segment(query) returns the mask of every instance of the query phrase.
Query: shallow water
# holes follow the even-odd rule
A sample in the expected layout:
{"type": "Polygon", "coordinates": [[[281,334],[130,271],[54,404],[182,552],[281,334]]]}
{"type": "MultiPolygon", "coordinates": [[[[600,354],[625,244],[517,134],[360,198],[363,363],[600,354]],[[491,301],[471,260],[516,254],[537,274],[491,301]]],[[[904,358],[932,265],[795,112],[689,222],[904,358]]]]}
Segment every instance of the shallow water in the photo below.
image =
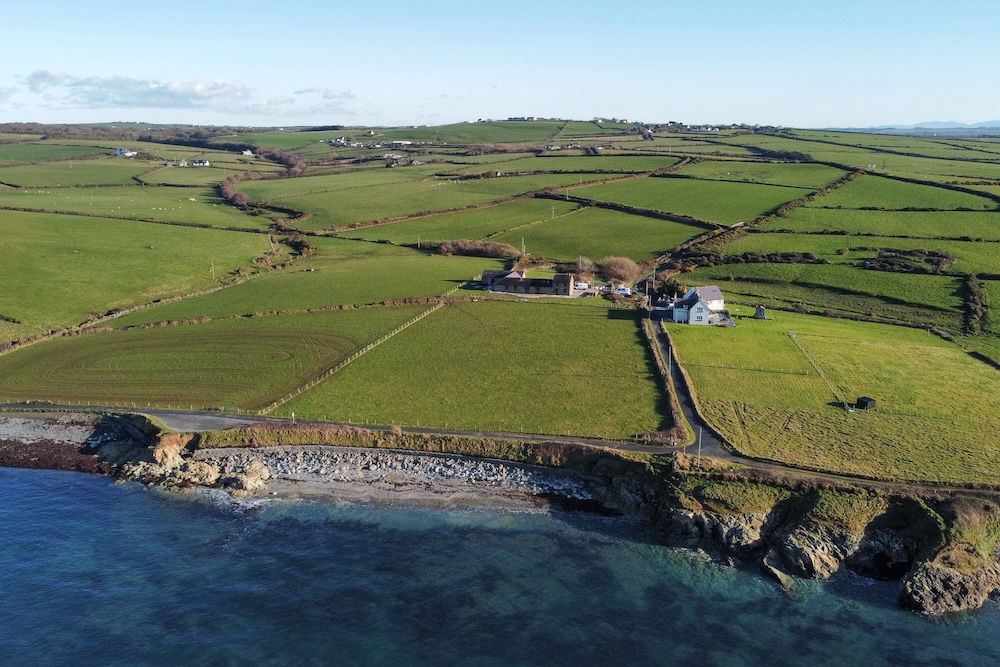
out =
{"type": "Polygon", "coordinates": [[[934,622],[895,608],[895,586],[848,576],[827,584],[805,582],[792,598],[758,574],[717,566],[696,555],[654,544],[641,526],[626,520],[561,513],[456,512],[281,501],[250,507],[190,494],[179,496],[79,473],[0,469],[0,665],[229,665],[615,665],[991,665],[1000,663],[1000,606],[992,602],[983,611],[934,622]]]}

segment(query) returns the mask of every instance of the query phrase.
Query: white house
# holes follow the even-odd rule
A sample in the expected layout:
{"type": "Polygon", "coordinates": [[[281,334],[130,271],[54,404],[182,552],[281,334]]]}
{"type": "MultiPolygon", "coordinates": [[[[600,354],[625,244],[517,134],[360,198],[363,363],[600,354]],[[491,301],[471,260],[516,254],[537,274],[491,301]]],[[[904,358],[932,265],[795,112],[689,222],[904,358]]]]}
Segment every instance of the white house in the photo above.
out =
{"type": "Polygon", "coordinates": [[[118,148],[115,152],[116,157],[117,156],[132,157],[138,155],[137,151],[132,150],[128,148],[118,148]]]}
{"type": "Polygon", "coordinates": [[[729,318],[725,311],[724,298],[719,288],[713,285],[696,287],[689,289],[682,298],[675,300],[673,304],[673,322],[702,325],[720,324],[729,318]]]}

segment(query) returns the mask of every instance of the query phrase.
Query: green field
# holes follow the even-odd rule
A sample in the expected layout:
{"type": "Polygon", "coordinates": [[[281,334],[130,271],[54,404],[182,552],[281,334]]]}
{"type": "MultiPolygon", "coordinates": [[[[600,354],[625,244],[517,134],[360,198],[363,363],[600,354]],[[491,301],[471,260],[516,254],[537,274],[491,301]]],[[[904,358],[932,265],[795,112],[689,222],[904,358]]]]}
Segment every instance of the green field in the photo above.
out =
{"type": "Polygon", "coordinates": [[[523,240],[530,255],[556,260],[573,260],[581,255],[598,259],[608,256],[624,256],[640,261],[661,256],[680,244],[707,232],[707,228],[591,207],[533,224],[493,237],[492,240],[507,243],[519,248],[523,240]]]}
{"type": "Polygon", "coordinates": [[[560,216],[577,209],[578,205],[574,203],[532,198],[528,198],[496,206],[431,216],[395,223],[364,228],[344,233],[349,236],[373,240],[387,240],[394,243],[415,244],[422,240],[482,239],[494,234],[560,216]]]}
{"type": "Polygon", "coordinates": [[[265,218],[249,216],[229,205],[211,188],[189,188],[121,186],[82,188],[57,188],[34,190],[0,191],[0,208],[17,208],[41,211],[76,213],[92,216],[101,216],[206,225],[215,227],[262,228],[270,225],[271,221],[265,218]]]}
{"type": "Polygon", "coordinates": [[[794,186],[817,189],[830,185],[845,175],[845,171],[824,165],[804,163],[798,164],[722,161],[705,161],[692,163],[676,173],[682,175],[705,179],[794,186]]]}
{"type": "MultiPolygon", "coordinates": [[[[799,207],[786,214],[767,223],[763,228],[768,230],[779,229],[801,232],[843,232],[856,235],[900,236],[932,239],[941,237],[960,238],[965,237],[1000,241],[1000,213],[995,212],[935,211],[931,212],[915,211],[865,211],[846,209],[822,209],[807,207],[799,207]]],[[[876,245],[883,242],[873,239],[870,244],[876,245]]]]}
{"type": "MultiPolygon", "coordinates": [[[[946,253],[958,259],[948,270],[966,273],[987,273],[993,271],[1000,263],[1000,243],[974,242],[913,238],[847,237],[839,235],[751,233],[735,240],[724,247],[726,255],[741,254],[747,252],[761,254],[773,252],[810,252],[831,262],[859,266],[864,259],[877,259],[879,252],[868,248],[895,250],[926,250],[946,253]]],[[[932,270],[932,264],[917,261],[917,265],[932,270]]]]}
{"type": "Polygon", "coordinates": [[[976,480],[1000,483],[1000,454],[993,439],[982,435],[1000,429],[1000,417],[988,397],[1000,393],[1000,375],[951,344],[923,331],[777,312],[772,321],[742,320],[736,330],[671,325],[679,358],[692,379],[699,403],[712,423],[745,454],[815,468],[841,471],[880,478],[957,482],[976,480]],[[846,413],[838,404],[860,396],[876,397],[877,411],[846,413]]]}
{"type": "Polygon", "coordinates": [[[642,342],[638,319],[632,311],[532,303],[482,302],[452,305],[429,316],[363,356],[325,382],[281,407],[278,413],[288,416],[294,411],[299,418],[447,427],[454,428],[622,437],[660,429],[666,412],[658,378],[642,342]],[[507,332],[517,332],[514,339],[504,341],[507,332]]]}
{"type": "Polygon", "coordinates": [[[208,288],[213,284],[210,270],[214,261],[216,275],[220,278],[242,266],[251,265],[254,258],[264,254],[270,247],[265,235],[73,216],[6,211],[0,218],[0,229],[4,237],[5,260],[0,266],[0,313],[33,325],[55,329],[81,322],[93,314],[182,292],[208,288]]]}
{"type": "Polygon", "coordinates": [[[481,274],[483,270],[503,268],[497,260],[467,257],[426,256],[415,251],[397,249],[399,254],[355,257],[329,256],[322,253],[298,261],[290,268],[270,273],[240,285],[206,295],[145,309],[116,321],[114,326],[123,327],[146,322],[190,319],[205,316],[215,318],[259,312],[313,309],[344,304],[366,304],[412,297],[435,297],[481,274]]]}
{"type": "Polygon", "coordinates": [[[291,151],[310,164],[293,178],[282,165],[232,151],[114,139],[44,140],[0,145],[0,229],[7,238],[0,286],[0,343],[72,326],[119,308],[139,308],[83,335],[34,344],[0,356],[0,399],[258,409],[307,385],[346,356],[430,307],[426,301],[450,292],[457,298],[278,409],[281,415],[312,419],[621,438],[669,427],[670,412],[633,309],[613,309],[605,298],[523,298],[454,287],[508,261],[436,254],[412,244],[456,239],[489,240],[525,248],[534,260],[531,277],[551,277],[560,262],[617,255],[647,262],[723,225],[754,221],[837,181],[854,168],[869,173],[761,225],[694,247],[673,279],[680,285],[719,284],[739,324],[734,330],[671,327],[708,419],[748,454],[833,470],[917,480],[1000,482],[995,401],[1000,374],[968,352],[1000,355],[1000,222],[1000,141],[801,130],[661,130],[651,142],[634,133],[635,125],[573,121],[489,122],[423,127],[263,132],[215,139],[291,151]],[[882,249],[939,251],[958,259],[945,276],[864,269],[882,249]],[[696,218],[707,223],[689,225],[556,199],[523,196],[540,190],[696,218]],[[987,303],[981,335],[963,336],[968,330],[965,273],[979,274],[987,303]],[[228,176],[257,171],[234,185],[254,203],[245,211],[225,203],[215,187],[228,176]],[[287,265],[234,281],[272,247],[265,229],[275,236],[287,265]],[[875,413],[848,413],[836,405],[867,393],[880,401],[875,413]],[[770,253],[811,253],[827,263],[756,263],[770,253]],[[923,330],[837,318],[878,319],[945,330],[956,337],[951,343],[923,330]],[[423,165],[385,168],[389,151],[422,161],[423,165]],[[122,145],[158,157],[155,161],[111,157],[122,145]],[[210,159],[210,168],[165,167],[166,161],[210,159]],[[328,143],[341,135],[379,148],[343,148],[328,143]],[[315,236],[287,239],[295,231],[272,223],[279,217],[315,236]],[[773,321],[741,319],[765,303],[773,321]],[[683,155],[692,159],[666,177],[645,175],[678,164],[683,155]],[[463,178],[496,170],[500,178],[463,178]]]}
{"type": "Polygon", "coordinates": [[[220,321],[202,324],[85,335],[40,343],[13,354],[0,357],[0,395],[6,400],[48,400],[75,404],[90,400],[102,405],[131,406],[159,405],[188,408],[237,407],[250,410],[266,405],[337,364],[344,357],[422,311],[420,307],[404,307],[220,321]]]}
{"type": "Polygon", "coordinates": [[[72,145],[61,143],[39,142],[28,143],[0,144],[0,166],[11,166],[22,163],[31,163],[72,158],[99,153],[105,154],[114,152],[91,144],[81,145],[72,145]]]}
{"type": "Polygon", "coordinates": [[[915,209],[954,210],[958,209],[983,210],[995,210],[998,204],[987,198],[937,187],[904,182],[878,176],[866,175],[852,181],[832,192],[815,200],[807,205],[815,207],[856,209],[867,207],[892,210],[915,209]]]}
{"type": "Polygon", "coordinates": [[[387,129],[378,133],[376,139],[380,141],[407,140],[417,142],[463,144],[481,144],[526,143],[545,142],[557,135],[566,123],[559,121],[539,121],[525,122],[492,121],[481,123],[461,123],[441,126],[387,129]]]}
{"type": "MultiPolygon", "coordinates": [[[[511,198],[530,192],[577,183],[581,177],[587,181],[587,176],[571,175],[547,175],[467,180],[463,181],[432,179],[342,190],[328,193],[281,198],[280,205],[312,213],[312,219],[295,223],[301,229],[321,229],[345,227],[356,223],[459,209],[511,198]]],[[[603,175],[590,175],[591,180],[602,179],[603,175]]]]}
{"type": "Polygon", "coordinates": [[[571,195],[695,217],[699,219],[730,225],[738,222],[752,220],[788,202],[799,198],[809,193],[809,189],[742,183],[735,183],[676,178],[645,178],[606,184],[573,190],[571,195]]]}
{"type": "MultiPolygon", "coordinates": [[[[531,157],[491,164],[488,168],[497,170],[503,173],[539,171],[557,172],[561,171],[578,172],[646,173],[673,166],[679,162],[679,158],[671,157],[624,155],[577,156],[557,156],[531,157]]],[[[481,165],[460,169],[454,173],[481,173],[485,168],[481,165]]]]}
{"type": "Polygon", "coordinates": [[[727,264],[698,270],[683,276],[683,281],[692,284],[718,284],[727,295],[732,294],[733,300],[749,305],[761,303],[792,307],[800,303],[814,310],[830,309],[842,313],[916,323],[929,323],[956,332],[961,330],[962,316],[959,278],[944,276],[904,274],[869,270],[841,265],[770,264],[727,264]]]}
{"type": "Polygon", "coordinates": [[[128,185],[137,183],[133,178],[156,167],[148,162],[125,158],[105,158],[76,161],[71,159],[32,165],[0,168],[0,181],[20,187],[34,188],[103,185],[128,185]]]}

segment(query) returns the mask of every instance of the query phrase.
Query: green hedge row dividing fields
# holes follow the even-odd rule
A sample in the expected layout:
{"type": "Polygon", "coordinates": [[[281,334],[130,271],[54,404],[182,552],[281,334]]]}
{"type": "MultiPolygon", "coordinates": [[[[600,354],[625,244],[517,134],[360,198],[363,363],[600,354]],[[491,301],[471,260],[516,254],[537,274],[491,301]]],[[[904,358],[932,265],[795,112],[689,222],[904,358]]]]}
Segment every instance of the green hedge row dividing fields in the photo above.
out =
{"type": "MultiPolygon", "coordinates": [[[[1000,266],[1000,243],[976,242],[913,238],[853,237],[832,235],[777,233],[751,233],[743,236],[725,245],[721,250],[727,255],[737,255],[747,252],[761,254],[777,252],[811,253],[832,263],[847,264],[861,269],[860,263],[867,259],[876,259],[879,253],[874,250],[862,250],[862,248],[883,248],[905,250],[916,250],[921,249],[946,253],[958,259],[949,271],[977,274],[995,272],[1000,266]]],[[[931,271],[932,265],[916,261],[931,271]]]]}
{"type": "Polygon", "coordinates": [[[968,209],[973,210],[995,210],[997,206],[996,202],[986,198],[936,187],[905,182],[873,175],[866,175],[850,182],[826,195],[815,200],[806,205],[812,207],[858,209],[868,207],[895,210],[910,208],[944,210],[968,209]]]}
{"type": "Polygon", "coordinates": [[[640,323],[634,311],[566,306],[531,302],[478,302],[447,306],[392,338],[318,386],[279,408],[280,415],[309,419],[402,424],[480,430],[572,434],[620,438],[668,427],[662,420],[669,413],[653,363],[641,341],[640,323]]]}
{"type": "Polygon", "coordinates": [[[805,163],[777,163],[725,161],[709,161],[693,162],[676,173],[683,175],[704,179],[793,186],[815,189],[819,189],[830,185],[845,175],[845,171],[825,165],[805,163]]]}
{"type": "Polygon", "coordinates": [[[481,274],[483,270],[503,268],[499,261],[480,258],[427,256],[400,248],[401,254],[355,258],[324,257],[322,253],[297,261],[293,266],[218,292],[148,308],[116,320],[113,326],[124,327],[151,322],[194,319],[200,317],[220,318],[255,313],[323,308],[342,305],[368,304],[392,300],[438,296],[459,285],[464,280],[470,280],[481,274]]]}
{"type": "Polygon", "coordinates": [[[0,313],[33,325],[56,329],[82,322],[92,314],[177,293],[207,288],[213,285],[211,271],[213,263],[218,278],[248,264],[271,249],[267,237],[263,235],[63,215],[15,212],[4,212],[0,219],[0,231],[4,238],[5,259],[0,265],[0,313]]]}
{"type": "Polygon", "coordinates": [[[20,187],[36,188],[41,187],[58,187],[104,185],[135,185],[134,177],[155,168],[150,163],[123,158],[100,158],[83,161],[65,160],[38,164],[10,167],[3,167],[0,163],[0,181],[20,187]]]}
{"type": "Polygon", "coordinates": [[[78,144],[46,142],[0,144],[0,166],[13,166],[19,164],[50,161],[108,152],[104,148],[91,144],[78,144]]]}
{"type": "Polygon", "coordinates": [[[779,186],[674,178],[645,178],[605,184],[573,190],[572,195],[694,217],[700,219],[728,225],[755,219],[763,214],[809,193],[810,189],[779,186]]]}
{"type": "Polygon", "coordinates": [[[579,208],[575,203],[529,198],[486,208],[436,215],[394,223],[364,228],[344,233],[350,236],[371,240],[387,240],[393,243],[415,244],[419,241],[435,240],[482,239],[497,233],[564,215],[579,208]]]}
{"type": "Polygon", "coordinates": [[[829,309],[845,314],[886,319],[917,324],[928,323],[955,332],[960,331],[962,324],[962,303],[960,279],[946,276],[904,274],[865,270],[839,265],[770,264],[727,264],[702,269],[677,277],[680,281],[692,285],[717,283],[725,294],[733,296],[732,300],[749,305],[764,303],[793,307],[800,303],[813,310],[829,309]]]}
{"type": "Polygon", "coordinates": [[[700,227],[594,207],[588,207],[575,212],[496,236],[491,240],[508,243],[520,249],[523,238],[527,251],[534,256],[554,260],[574,260],[581,255],[597,259],[609,256],[624,256],[639,261],[656,258],[665,254],[675,247],[704,234],[706,230],[700,227]]]}
{"type": "Polygon", "coordinates": [[[446,211],[499,201],[534,191],[577,183],[581,180],[600,180],[607,176],[566,174],[467,180],[461,181],[436,179],[395,183],[365,188],[357,188],[322,194],[281,198],[281,205],[313,213],[311,220],[296,223],[301,228],[311,230],[344,227],[354,224],[431,212],[446,211]]]}
{"type": "MultiPolygon", "coordinates": [[[[801,232],[832,232],[862,235],[869,234],[933,239],[939,237],[959,238],[964,237],[991,240],[1000,240],[1000,212],[934,211],[867,211],[843,209],[819,209],[806,206],[797,208],[765,224],[761,229],[768,230],[780,229],[801,232]]],[[[871,244],[877,244],[883,241],[872,240],[871,244]]]]}
{"type": "Polygon", "coordinates": [[[737,329],[670,326],[679,357],[693,381],[698,401],[710,421],[745,454],[817,469],[834,470],[878,478],[945,482],[1000,481],[1000,452],[984,434],[1000,429],[1000,418],[990,397],[1000,392],[1000,377],[995,370],[977,361],[952,344],[922,331],[776,312],[772,321],[741,320],[737,329]],[[879,402],[877,411],[847,413],[838,404],[840,400],[854,401],[858,396],[872,396],[879,402]],[[787,333],[792,331],[815,365],[797,347],[787,333]]]}
{"type": "Polygon", "coordinates": [[[155,405],[189,408],[238,407],[244,409],[259,409],[335,365],[338,361],[421,311],[419,306],[219,321],[203,324],[84,335],[39,343],[0,358],[0,397],[12,400],[44,400],[74,404],[91,401],[110,406],[155,405]]]}
{"type": "Polygon", "coordinates": [[[265,218],[249,216],[229,205],[211,188],[124,187],[60,188],[33,190],[0,191],[0,207],[28,209],[53,212],[77,213],[89,216],[102,216],[124,218],[133,218],[207,226],[258,229],[269,226],[271,221],[265,218]]]}
{"type": "MultiPolygon", "coordinates": [[[[597,156],[575,156],[571,157],[551,155],[544,157],[531,157],[493,164],[489,167],[504,172],[538,171],[555,172],[561,171],[584,172],[601,172],[646,173],[673,166],[680,161],[677,157],[622,155],[603,155],[597,156]]],[[[485,170],[480,164],[451,172],[470,174],[480,173],[485,170]]]]}
{"type": "Polygon", "coordinates": [[[441,170],[441,165],[420,165],[422,166],[393,169],[365,169],[334,174],[270,180],[250,180],[239,183],[236,189],[245,193],[254,201],[282,202],[284,199],[365,188],[387,184],[426,179],[441,170]]]}

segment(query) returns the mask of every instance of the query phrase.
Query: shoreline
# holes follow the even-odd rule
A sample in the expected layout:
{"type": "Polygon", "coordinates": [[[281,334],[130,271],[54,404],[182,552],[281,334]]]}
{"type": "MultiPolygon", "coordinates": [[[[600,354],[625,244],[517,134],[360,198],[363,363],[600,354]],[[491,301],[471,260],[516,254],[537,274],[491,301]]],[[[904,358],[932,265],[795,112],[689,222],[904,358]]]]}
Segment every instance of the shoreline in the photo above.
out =
{"type": "Polygon", "coordinates": [[[197,449],[190,459],[218,467],[224,477],[242,475],[265,475],[264,486],[252,482],[236,496],[247,499],[294,499],[442,509],[529,509],[552,508],[613,514],[597,502],[581,476],[567,471],[440,453],[318,445],[197,449]]]}
{"type": "Polygon", "coordinates": [[[736,471],[720,463],[692,471],[690,458],[680,454],[656,462],[593,449],[574,450],[561,443],[524,443],[472,438],[413,436],[340,427],[248,428],[202,433],[165,433],[141,418],[119,415],[0,415],[0,464],[105,473],[162,489],[218,491],[234,499],[255,502],[281,498],[420,508],[542,511],[556,509],[631,517],[645,522],[663,546],[706,551],[723,564],[752,563],[786,590],[794,591],[797,579],[826,579],[848,570],[869,578],[898,581],[900,605],[931,616],[980,608],[1000,586],[1000,560],[996,555],[995,527],[1000,525],[1000,498],[958,494],[942,497],[879,493],[864,489],[781,484],[736,471]]]}
{"type": "Polygon", "coordinates": [[[151,470],[165,462],[155,460],[132,462],[108,456],[102,447],[135,438],[133,433],[102,432],[96,415],[8,413],[0,416],[0,467],[61,470],[116,476],[179,491],[201,488],[224,493],[237,500],[304,500],[439,509],[469,509],[535,511],[553,509],[609,515],[621,515],[597,501],[580,474],[560,469],[443,453],[324,445],[302,445],[197,449],[185,459],[189,475],[170,477],[151,470]],[[214,478],[208,469],[218,470],[214,478]]]}

